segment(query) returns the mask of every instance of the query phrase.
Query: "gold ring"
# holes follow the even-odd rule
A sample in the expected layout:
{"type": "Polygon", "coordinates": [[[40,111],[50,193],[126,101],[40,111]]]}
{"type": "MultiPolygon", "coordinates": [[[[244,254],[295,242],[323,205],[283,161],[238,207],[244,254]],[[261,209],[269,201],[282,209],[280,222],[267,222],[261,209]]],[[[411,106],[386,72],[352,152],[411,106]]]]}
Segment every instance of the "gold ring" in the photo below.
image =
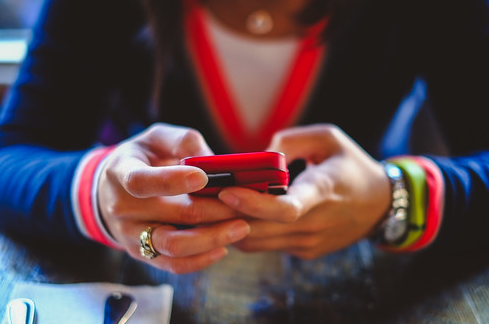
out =
{"type": "Polygon", "coordinates": [[[148,259],[152,259],[156,258],[159,254],[154,248],[151,237],[152,235],[153,228],[149,227],[148,227],[143,231],[141,232],[139,237],[140,239],[140,252],[142,256],[148,259]]]}

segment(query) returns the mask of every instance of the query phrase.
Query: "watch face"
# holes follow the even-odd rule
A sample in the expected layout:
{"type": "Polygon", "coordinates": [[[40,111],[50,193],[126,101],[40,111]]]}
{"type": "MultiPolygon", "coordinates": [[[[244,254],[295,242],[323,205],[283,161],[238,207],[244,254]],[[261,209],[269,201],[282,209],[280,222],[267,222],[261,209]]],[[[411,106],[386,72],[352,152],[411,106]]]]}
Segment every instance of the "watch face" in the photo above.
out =
{"type": "Polygon", "coordinates": [[[398,215],[396,215],[396,217],[391,218],[387,223],[384,229],[384,239],[389,243],[394,243],[398,241],[402,238],[403,238],[407,231],[408,226],[406,217],[398,217],[398,215]]]}

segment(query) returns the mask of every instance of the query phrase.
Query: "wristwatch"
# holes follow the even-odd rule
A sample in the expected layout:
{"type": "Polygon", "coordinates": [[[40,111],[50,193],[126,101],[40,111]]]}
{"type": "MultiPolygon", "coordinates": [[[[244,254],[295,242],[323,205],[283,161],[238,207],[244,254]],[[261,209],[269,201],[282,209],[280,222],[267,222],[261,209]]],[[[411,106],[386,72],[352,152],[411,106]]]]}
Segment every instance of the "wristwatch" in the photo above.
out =
{"type": "Polygon", "coordinates": [[[405,183],[402,170],[394,164],[387,162],[382,162],[385,171],[390,180],[392,196],[391,203],[391,207],[380,227],[379,238],[381,243],[389,245],[397,245],[403,242],[403,241],[407,236],[409,228],[408,210],[409,206],[409,195],[405,183]]]}

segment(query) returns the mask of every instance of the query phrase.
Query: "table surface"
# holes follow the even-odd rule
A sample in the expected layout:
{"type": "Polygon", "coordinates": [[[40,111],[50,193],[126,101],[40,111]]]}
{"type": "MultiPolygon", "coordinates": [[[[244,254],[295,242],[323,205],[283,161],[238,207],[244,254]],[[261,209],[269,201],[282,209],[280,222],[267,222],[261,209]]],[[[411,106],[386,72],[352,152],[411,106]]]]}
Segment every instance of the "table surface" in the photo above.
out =
{"type": "Polygon", "coordinates": [[[314,260],[306,261],[278,253],[262,253],[248,254],[233,250],[225,259],[201,272],[183,275],[175,275],[158,270],[130,258],[124,253],[97,246],[81,247],[29,240],[16,239],[6,234],[0,234],[0,314],[2,318],[12,289],[20,281],[63,283],[86,282],[114,282],[130,285],[170,283],[175,289],[171,319],[171,323],[393,323],[449,323],[480,324],[489,322],[489,262],[487,256],[476,254],[447,255],[441,256],[426,252],[413,255],[391,255],[378,250],[369,241],[363,241],[345,250],[314,260]]]}

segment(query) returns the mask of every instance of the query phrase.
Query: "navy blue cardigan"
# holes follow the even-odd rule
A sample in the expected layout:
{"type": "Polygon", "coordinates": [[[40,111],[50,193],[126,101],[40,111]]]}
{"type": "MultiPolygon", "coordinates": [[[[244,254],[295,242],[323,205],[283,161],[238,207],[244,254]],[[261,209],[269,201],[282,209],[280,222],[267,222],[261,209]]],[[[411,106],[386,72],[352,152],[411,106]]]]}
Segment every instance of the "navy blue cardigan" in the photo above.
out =
{"type": "MultiPolygon", "coordinates": [[[[377,159],[399,154],[424,154],[430,156],[442,170],[446,186],[444,222],[437,243],[469,247],[489,243],[489,177],[489,133],[485,118],[489,105],[489,6],[486,0],[412,0],[408,1],[358,0],[337,24],[329,38],[326,62],[299,124],[334,122],[377,159]]],[[[160,91],[162,98],[156,119],[149,114],[153,79],[152,46],[148,41],[145,16],[137,0],[47,0],[40,16],[29,51],[16,82],[1,109],[0,122],[0,229],[14,233],[83,241],[73,219],[70,198],[70,186],[77,163],[88,149],[98,144],[112,144],[137,132],[156,120],[193,127],[201,131],[216,153],[229,152],[207,113],[182,45],[166,70],[165,80],[160,91]]]]}

